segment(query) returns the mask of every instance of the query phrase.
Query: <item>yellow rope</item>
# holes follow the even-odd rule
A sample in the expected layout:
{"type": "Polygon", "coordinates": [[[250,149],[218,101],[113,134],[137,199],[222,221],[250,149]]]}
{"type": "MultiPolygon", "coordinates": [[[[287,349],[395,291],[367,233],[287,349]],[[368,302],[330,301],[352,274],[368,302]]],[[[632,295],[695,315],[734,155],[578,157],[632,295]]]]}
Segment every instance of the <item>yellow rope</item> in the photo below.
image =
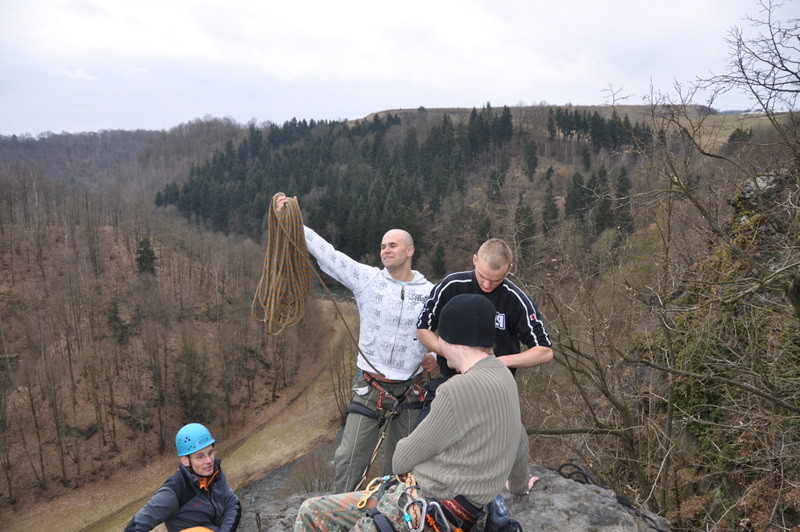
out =
{"type": "Polygon", "coordinates": [[[257,288],[251,307],[251,315],[257,320],[268,324],[268,333],[275,335],[281,332],[284,328],[295,324],[303,315],[310,288],[309,278],[312,273],[329,296],[339,317],[356,349],[375,373],[381,374],[361,350],[356,339],[335,299],[322,278],[314,268],[307,250],[302,217],[296,198],[289,198],[283,209],[279,212],[275,211],[275,201],[286,195],[280,192],[273,196],[268,214],[267,245],[262,276],[257,288]],[[256,314],[256,305],[261,306],[263,317],[256,314]]]}
{"type": "Polygon", "coordinates": [[[254,318],[267,324],[267,334],[275,335],[295,324],[303,317],[310,287],[311,266],[305,242],[302,216],[297,200],[291,197],[280,212],[275,211],[275,202],[284,193],[278,193],[273,196],[268,214],[267,233],[267,243],[262,276],[258,284],[251,307],[251,313],[254,318]]]}

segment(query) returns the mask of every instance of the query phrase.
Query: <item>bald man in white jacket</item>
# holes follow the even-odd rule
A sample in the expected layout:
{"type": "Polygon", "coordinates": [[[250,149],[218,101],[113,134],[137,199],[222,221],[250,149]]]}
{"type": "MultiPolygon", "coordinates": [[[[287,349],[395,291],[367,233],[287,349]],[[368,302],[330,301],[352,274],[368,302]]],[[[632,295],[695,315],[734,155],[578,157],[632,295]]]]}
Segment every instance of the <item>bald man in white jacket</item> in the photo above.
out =
{"type": "MultiPolygon", "coordinates": [[[[355,490],[361,480],[379,436],[381,417],[394,409],[396,413],[389,422],[384,445],[384,474],[390,474],[393,454],[397,441],[409,434],[419,413],[421,387],[418,383],[426,347],[416,338],[416,321],[433,286],[422,274],[411,268],[415,249],[412,237],[407,231],[396,229],[389,230],[381,240],[380,255],[383,268],[362,264],[340,252],[310,228],[304,227],[307,249],[316,259],[321,269],[353,292],[359,310],[360,328],[357,361],[358,370],[353,383],[354,398],[347,417],[341,443],[334,456],[335,473],[332,491],[338,493],[355,490]],[[381,390],[400,400],[399,407],[385,394],[380,405],[381,390]]],[[[276,201],[276,210],[280,211],[289,199],[283,196],[276,201]]]]}

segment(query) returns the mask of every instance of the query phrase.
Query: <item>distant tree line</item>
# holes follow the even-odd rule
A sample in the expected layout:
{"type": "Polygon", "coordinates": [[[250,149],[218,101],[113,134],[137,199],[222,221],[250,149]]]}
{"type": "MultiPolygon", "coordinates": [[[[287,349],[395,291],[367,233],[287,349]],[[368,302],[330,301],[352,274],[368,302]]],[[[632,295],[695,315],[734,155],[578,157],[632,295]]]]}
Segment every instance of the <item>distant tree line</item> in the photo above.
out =
{"type": "MultiPolygon", "coordinates": [[[[251,123],[246,137],[237,145],[230,141],[202,164],[193,166],[186,181],[168,183],[154,198],[157,206],[174,205],[181,214],[216,231],[248,235],[257,241],[261,236],[263,220],[273,194],[280,191],[293,195],[311,195],[315,200],[303,204],[307,212],[307,223],[320,231],[343,252],[359,258],[370,252],[385,230],[399,226],[417,234],[419,212],[428,205],[435,215],[442,200],[464,190],[467,173],[481,167],[488,168],[488,193],[497,197],[509,168],[507,151],[515,138],[522,143],[525,137],[515,130],[510,109],[506,105],[498,112],[488,103],[479,109],[474,107],[466,120],[455,120],[446,113],[422,135],[414,126],[404,126],[399,115],[390,113],[351,123],[343,122],[293,120],[261,130],[251,123]]],[[[560,135],[590,142],[590,146],[617,148],[637,135],[647,135],[648,129],[614,113],[610,119],[601,119],[598,115],[550,108],[550,114],[560,135]]],[[[526,140],[523,145],[525,174],[532,182],[538,166],[538,150],[536,140],[526,140]]],[[[608,200],[602,176],[594,187],[583,192],[604,201],[608,200]]],[[[547,213],[554,224],[555,197],[552,189],[547,213]]],[[[609,218],[599,223],[609,225],[616,223],[609,218]]],[[[610,212],[614,207],[609,202],[605,209],[610,212]]]]}
{"type": "Polygon", "coordinates": [[[638,121],[632,124],[627,114],[621,118],[615,109],[610,117],[606,118],[601,116],[598,111],[591,113],[585,109],[566,109],[558,107],[549,109],[547,123],[548,136],[552,139],[560,138],[581,141],[588,141],[592,149],[597,152],[602,149],[609,150],[617,150],[623,146],[635,144],[641,145],[652,137],[652,128],[647,124],[642,124],[638,121]]]}

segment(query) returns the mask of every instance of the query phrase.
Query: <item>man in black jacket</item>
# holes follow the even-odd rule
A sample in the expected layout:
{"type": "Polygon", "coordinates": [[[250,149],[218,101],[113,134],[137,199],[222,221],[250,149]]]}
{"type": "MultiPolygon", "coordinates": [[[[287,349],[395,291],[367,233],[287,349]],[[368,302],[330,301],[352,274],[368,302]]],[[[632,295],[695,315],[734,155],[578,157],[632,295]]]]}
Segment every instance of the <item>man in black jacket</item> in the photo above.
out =
{"type": "MultiPolygon", "coordinates": [[[[437,332],[440,314],[446,303],[458,294],[481,294],[490,300],[496,309],[494,354],[514,373],[517,368],[537,366],[551,361],[553,357],[550,340],[538,308],[529,296],[507,278],[512,268],[512,253],[508,245],[500,239],[493,238],[486,241],[473,257],[474,270],[450,274],[435,285],[421,312],[417,325],[417,337],[430,352],[422,366],[429,370],[435,369],[434,355],[442,375],[431,383],[434,390],[429,390],[428,397],[434,396],[435,386],[455,374],[443,356],[437,332]],[[520,344],[527,348],[521,351],[520,344]]],[[[426,408],[420,417],[419,423],[426,413],[426,408]]]]}

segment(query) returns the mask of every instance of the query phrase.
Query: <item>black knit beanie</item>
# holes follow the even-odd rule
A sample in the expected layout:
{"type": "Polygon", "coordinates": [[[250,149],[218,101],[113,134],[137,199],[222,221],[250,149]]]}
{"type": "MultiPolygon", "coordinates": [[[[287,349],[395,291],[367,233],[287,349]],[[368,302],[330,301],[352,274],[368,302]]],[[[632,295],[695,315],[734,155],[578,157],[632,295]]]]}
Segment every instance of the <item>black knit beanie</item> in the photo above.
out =
{"type": "Polygon", "coordinates": [[[485,296],[476,294],[462,294],[454,297],[443,307],[439,320],[438,329],[440,337],[450,344],[474,347],[493,347],[495,338],[495,320],[496,312],[494,306],[485,296]]]}

